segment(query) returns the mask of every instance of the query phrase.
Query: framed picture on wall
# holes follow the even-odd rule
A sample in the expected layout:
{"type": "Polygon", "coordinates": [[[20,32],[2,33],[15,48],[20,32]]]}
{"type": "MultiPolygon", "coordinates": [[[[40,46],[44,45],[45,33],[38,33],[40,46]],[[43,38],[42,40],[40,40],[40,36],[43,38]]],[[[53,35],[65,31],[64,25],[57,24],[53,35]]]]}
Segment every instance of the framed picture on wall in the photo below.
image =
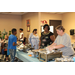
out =
{"type": "Polygon", "coordinates": [[[30,26],[27,26],[27,32],[30,32],[30,26]]]}
{"type": "Polygon", "coordinates": [[[28,27],[30,24],[30,19],[29,19],[27,20],[26,21],[28,27]]]}
{"type": "Polygon", "coordinates": [[[28,32],[30,32],[30,19],[28,19],[27,21],[26,19],[27,31],[28,32]]]}

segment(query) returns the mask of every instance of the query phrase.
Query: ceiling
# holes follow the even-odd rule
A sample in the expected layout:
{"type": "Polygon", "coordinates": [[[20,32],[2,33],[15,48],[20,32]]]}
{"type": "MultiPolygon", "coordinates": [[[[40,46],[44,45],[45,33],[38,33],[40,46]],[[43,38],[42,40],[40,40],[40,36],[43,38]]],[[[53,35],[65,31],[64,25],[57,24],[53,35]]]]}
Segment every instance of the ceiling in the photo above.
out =
{"type": "Polygon", "coordinates": [[[26,12],[0,12],[0,14],[6,14],[17,15],[22,15],[28,13],[26,12]]]}
{"type": "Polygon", "coordinates": [[[48,13],[59,14],[63,14],[67,12],[45,12],[48,13]]]}
{"type": "MultiPolygon", "coordinates": [[[[6,14],[17,15],[22,15],[27,13],[29,12],[0,12],[0,14],[6,14]]],[[[44,12],[46,13],[50,13],[57,14],[62,14],[67,12],[44,12]]]]}

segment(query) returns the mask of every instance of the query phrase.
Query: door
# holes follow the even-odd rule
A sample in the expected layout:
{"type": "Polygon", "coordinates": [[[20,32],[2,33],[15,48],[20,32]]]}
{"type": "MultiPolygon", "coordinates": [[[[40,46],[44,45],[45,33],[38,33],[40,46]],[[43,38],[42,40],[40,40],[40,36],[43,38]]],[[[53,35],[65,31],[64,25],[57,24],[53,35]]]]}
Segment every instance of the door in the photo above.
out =
{"type": "Polygon", "coordinates": [[[49,20],[49,25],[52,26],[53,26],[54,30],[55,39],[57,37],[57,33],[55,29],[58,25],[62,25],[62,20],[49,20]]]}

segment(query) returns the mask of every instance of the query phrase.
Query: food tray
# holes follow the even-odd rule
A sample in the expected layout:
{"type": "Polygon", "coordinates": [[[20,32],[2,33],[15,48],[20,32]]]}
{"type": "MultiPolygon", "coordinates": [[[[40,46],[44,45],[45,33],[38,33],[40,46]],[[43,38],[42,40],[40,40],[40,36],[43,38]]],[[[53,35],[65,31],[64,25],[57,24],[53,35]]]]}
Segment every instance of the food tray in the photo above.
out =
{"type": "Polygon", "coordinates": [[[49,60],[62,57],[62,52],[60,51],[56,51],[58,52],[55,52],[47,54],[45,53],[40,53],[39,51],[39,60],[45,62],[49,61],[49,60]]]}

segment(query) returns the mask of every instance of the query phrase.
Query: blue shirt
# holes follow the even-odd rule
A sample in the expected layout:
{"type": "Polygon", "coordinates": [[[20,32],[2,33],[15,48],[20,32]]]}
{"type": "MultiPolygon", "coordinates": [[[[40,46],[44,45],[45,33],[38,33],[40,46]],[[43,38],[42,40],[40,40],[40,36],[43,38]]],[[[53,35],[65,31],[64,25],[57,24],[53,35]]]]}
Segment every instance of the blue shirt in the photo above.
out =
{"type": "Polygon", "coordinates": [[[16,44],[17,40],[17,37],[16,36],[11,34],[9,37],[8,42],[8,49],[15,49],[16,51],[16,46],[13,46],[14,41],[16,44]]]}

